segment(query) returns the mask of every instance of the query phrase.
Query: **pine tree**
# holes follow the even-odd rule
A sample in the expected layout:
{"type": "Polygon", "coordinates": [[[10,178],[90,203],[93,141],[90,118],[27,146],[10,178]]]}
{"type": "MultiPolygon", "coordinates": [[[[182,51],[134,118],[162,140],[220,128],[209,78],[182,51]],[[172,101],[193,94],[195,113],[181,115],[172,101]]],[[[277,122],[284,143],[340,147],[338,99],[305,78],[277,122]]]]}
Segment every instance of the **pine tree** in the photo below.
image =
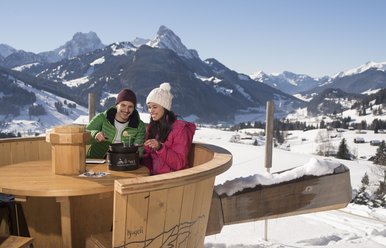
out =
{"type": "Polygon", "coordinates": [[[336,157],[340,159],[351,160],[350,157],[350,153],[347,147],[346,141],[344,137],[341,141],[340,145],[339,146],[338,151],[336,155],[336,157]]]}
{"type": "Polygon", "coordinates": [[[376,164],[382,165],[386,165],[386,145],[384,140],[383,140],[377,150],[373,163],[376,164]]]}
{"type": "Polygon", "coordinates": [[[363,187],[367,187],[369,184],[369,178],[367,174],[367,171],[361,180],[362,185],[363,187]]]}
{"type": "Polygon", "coordinates": [[[386,207],[386,183],[380,181],[379,187],[377,189],[374,193],[373,205],[376,207],[386,207]]]}
{"type": "Polygon", "coordinates": [[[367,205],[370,201],[370,196],[366,191],[367,188],[369,184],[369,178],[366,172],[361,181],[362,183],[362,184],[357,193],[353,199],[352,202],[362,205],[367,205]]]}

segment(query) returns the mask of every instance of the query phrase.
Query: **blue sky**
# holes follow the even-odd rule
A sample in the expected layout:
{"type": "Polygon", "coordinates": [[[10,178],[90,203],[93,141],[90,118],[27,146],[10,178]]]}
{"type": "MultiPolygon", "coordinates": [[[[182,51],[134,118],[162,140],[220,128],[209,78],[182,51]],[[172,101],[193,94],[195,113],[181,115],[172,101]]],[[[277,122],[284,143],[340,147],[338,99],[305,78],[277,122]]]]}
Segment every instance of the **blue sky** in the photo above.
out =
{"type": "Polygon", "coordinates": [[[0,42],[18,49],[35,52],[52,50],[64,44],[77,32],[95,31],[105,45],[118,41],[132,41],[135,37],[154,38],[160,26],[165,25],[177,35],[188,48],[197,50],[202,59],[215,58],[231,69],[241,73],[250,74],[258,70],[262,70],[267,73],[276,73],[284,70],[316,76],[332,75],[343,70],[359,66],[369,61],[386,62],[386,1],[378,0],[361,1],[357,0],[265,0],[194,0],[189,1],[177,0],[149,0],[145,1],[117,0],[68,0],[64,1],[40,0],[1,0],[0,5],[0,42]]]}

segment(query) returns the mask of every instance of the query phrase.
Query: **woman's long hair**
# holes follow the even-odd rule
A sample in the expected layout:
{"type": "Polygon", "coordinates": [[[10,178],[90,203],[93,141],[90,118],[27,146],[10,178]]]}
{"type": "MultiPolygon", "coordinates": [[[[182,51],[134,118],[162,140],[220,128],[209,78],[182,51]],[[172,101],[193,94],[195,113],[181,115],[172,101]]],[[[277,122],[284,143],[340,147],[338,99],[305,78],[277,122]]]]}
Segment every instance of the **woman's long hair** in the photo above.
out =
{"type": "Polygon", "coordinates": [[[172,128],[172,124],[174,123],[176,119],[176,115],[171,111],[170,111],[166,109],[163,116],[160,120],[156,121],[150,120],[148,136],[147,139],[156,139],[161,142],[165,142],[172,128]]]}

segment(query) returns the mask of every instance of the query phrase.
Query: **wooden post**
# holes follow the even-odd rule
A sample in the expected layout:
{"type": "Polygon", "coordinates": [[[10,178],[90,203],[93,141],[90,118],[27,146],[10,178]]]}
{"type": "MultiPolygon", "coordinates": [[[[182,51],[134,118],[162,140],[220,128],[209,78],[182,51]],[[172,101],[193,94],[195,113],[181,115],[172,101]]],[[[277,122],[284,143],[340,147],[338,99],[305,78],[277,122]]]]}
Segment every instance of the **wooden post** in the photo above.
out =
{"type": "Polygon", "coordinates": [[[86,144],[87,140],[91,137],[90,133],[85,131],[85,127],[80,125],[64,125],[55,127],[46,137],[47,142],[51,143],[52,147],[51,149],[52,153],[52,170],[54,174],[65,175],[69,175],[80,174],[85,172],[86,149],[86,144]]]}
{"type": "Polygon", "coordinates": [[[91,121],[91,119],[95,116],[96,110],[96,104],[95,97],[95,93],[89,93],[88,96],[88,105],[89,117],[89,121],[91,121]]]}
{"type": "Polygon", "coordinates": [[[265,168],[266,166],[268,172],[270,172],[270,168],[272,167],[272,155],[273,135],[273,119],[274,107],[274,103],[273,101],[269,101],[267,102],[266,115],[266,122],[265,139],[266,143],[265,150],[265,168]]]}
{"type": "MultiPolygon", "coordinates": [[[[265,141],[266,141],[265,148],[265,167],[267,168],[267,172],[269,173],[272,166],[272,155],[273,135],[273,125],[274,107],[274,103],[273,101],[269,101],[267,102],[266,113],[266,120],[265,141]]],[[[268,221],[267,219],[263,222],[265,222],[264,240],[268,240],[267,236],[268,228],[268,221]]]]}

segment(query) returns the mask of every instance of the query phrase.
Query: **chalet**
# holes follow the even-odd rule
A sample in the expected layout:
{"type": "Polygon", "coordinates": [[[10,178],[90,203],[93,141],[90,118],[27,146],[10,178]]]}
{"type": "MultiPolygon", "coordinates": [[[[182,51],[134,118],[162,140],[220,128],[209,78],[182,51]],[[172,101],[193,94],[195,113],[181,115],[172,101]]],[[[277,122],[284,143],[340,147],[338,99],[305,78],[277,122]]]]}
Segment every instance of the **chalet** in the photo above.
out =
{"type": "Polygon", "coordinates": [[[360,137],[356,137],[355,139],[354,137],[354,143],[365,143],[365,142],[364,138],[360,137]]]}
{"type": "Polygon", "coordinates": [[[371,140],[370,143],[370,145],[374,146],[378,146],[382,143],[381,142],[380,140],[371,140]]]}

